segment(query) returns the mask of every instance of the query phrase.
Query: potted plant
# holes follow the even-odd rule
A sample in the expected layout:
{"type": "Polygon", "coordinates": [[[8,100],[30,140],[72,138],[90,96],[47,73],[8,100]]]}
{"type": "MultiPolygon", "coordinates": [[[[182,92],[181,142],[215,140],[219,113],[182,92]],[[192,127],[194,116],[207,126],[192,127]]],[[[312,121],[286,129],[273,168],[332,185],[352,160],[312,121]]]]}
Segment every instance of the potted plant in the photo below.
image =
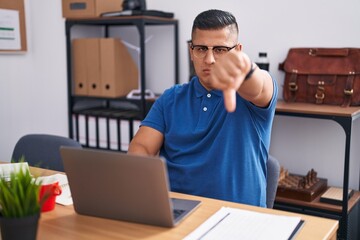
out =
{"type": "Polygon", "coordinates": [[[3,240],[14,239],[36,239],[37,230],[41,207],[41,202],[39,198],[39,194],[41,183],[32,177],[28,169],[20,168],[10,172],[10,179],[0,178],[0,219],[1,235],[3,240]]]}

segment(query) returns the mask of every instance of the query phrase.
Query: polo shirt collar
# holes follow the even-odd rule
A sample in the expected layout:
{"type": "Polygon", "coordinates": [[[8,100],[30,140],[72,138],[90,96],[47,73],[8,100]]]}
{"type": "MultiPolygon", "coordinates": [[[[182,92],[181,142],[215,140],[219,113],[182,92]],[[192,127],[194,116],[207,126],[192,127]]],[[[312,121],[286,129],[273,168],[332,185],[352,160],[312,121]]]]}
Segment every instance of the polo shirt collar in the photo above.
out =
{"type": "Polygon", "coordinates": [[[208,91],[200,82],[199,78],[197,77],[193,78],[192,81],[194,81],[194,85],[195,89],[196,97],[201,97],[209,93],[214,94],[221,97],[222,96],[222,92],[219,90],[214,90],[208,91]]]}

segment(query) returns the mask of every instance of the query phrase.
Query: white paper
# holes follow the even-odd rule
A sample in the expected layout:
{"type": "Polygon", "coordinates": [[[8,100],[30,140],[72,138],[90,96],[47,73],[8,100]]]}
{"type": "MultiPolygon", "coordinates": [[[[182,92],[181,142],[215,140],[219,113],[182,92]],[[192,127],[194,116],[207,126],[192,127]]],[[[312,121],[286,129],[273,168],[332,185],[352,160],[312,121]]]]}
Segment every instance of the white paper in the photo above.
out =
{"type": "Polygon", "coordinates": [[[16,172],[17,172],[21,169],[22,170],[29,171],[29,166],[27,162],[20,162],[18,163],[12,163],[0,164],[0,177],[8,181],[10,180],[10,177],[11,173],[16,172]]]}
{"type": "Polygon", "coordinates": [[[0,49],[5,50],[21,50],[20,25],[19,22],[19,11],[16,10],[0,9],[0,49]]]}
{"type": "Polygon", "coordinates": [[[219,239],[236,240],[241,239],[264,240],[274,239],[279,240],[287,240],[302,219],[299,217],[294,217],[261,213],[233,208],[223,207],[195,230],[187,236],[184,240],[193,240],[198,239],[209,240],[213,239],[215,240],[219,239]]]}

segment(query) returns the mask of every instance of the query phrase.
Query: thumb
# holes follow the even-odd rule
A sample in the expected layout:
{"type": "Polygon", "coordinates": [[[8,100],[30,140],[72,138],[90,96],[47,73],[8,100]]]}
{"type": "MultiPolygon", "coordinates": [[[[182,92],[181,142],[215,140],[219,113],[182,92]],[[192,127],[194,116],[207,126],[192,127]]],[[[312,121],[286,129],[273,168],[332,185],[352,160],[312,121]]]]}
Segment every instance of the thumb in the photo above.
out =
{"type": "Polygon", "coordinates": [[[234,89],[230,88],[225,90],[224,89],[223,94],[225,107],[228,112],[234,112],[236,108],[236,91],[234,89]]]}

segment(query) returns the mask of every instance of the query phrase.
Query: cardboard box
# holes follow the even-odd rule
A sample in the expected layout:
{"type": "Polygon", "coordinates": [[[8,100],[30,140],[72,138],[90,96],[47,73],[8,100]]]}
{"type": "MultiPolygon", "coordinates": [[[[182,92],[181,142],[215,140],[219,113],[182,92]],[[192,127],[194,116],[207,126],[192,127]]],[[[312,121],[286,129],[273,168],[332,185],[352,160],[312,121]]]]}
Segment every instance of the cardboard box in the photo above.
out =
{"type": "Polygon", "coordinates": [[[99,17],[102,13],[116,11],[122,11],[122,6],[123,0],[62,0],[62,9],[64,18],[84,18],[99,17]]]}
{"type": "Polygon", "coordinates": [[[138,70],[137,66],[127,49],[120,39],[110,38],[85,38],[83,39],[74,39],[72,45],[73,51],[73,74],[74,94],[98,97],[108,97],[113,98],[126,96],[130,91],[139,87],[138,70]]]}

